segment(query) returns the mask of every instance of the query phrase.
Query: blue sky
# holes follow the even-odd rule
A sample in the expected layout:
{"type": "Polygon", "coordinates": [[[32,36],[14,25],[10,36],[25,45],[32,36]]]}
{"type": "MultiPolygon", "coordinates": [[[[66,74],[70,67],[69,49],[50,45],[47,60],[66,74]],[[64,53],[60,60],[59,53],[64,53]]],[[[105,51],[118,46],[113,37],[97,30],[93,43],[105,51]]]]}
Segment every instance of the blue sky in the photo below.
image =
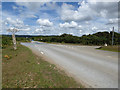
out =
{"type": "Polygon", "coordinates": [[[90,34],[101,31],[111,31],[113,26],[114,26],[116,31],[118,31],[118,24],[117,26],[118,18],[118,10],[117,2],[87,2],[83,0],[80,2],[2,2],[2,34],[12,34],[9,32],[7,32],[7,29],[12,27],[17,28],[21,31],[15,34],[24,35],[60,35],[64,33],[72,34],[78,36],[80,36],[84,34],[90,34]]]}

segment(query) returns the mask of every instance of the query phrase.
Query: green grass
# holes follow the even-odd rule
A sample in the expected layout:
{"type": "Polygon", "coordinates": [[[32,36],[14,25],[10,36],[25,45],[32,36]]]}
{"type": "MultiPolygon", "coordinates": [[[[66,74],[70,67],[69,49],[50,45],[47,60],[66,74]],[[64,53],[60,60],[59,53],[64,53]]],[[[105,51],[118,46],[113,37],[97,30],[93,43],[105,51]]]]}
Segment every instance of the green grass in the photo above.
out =
{"type": "Polygon", "coordinates": [[[46,61],[45,61],[40,57],[37,56],[33,54],[31,50],[24,46],[20,45],[18,45],[18,48],[15,52],[12,48],[12,46],[6,47],[8,48],[3,49],[2,60],[2,88],[81,88],[82,86],[82,85],[78,83],[72,78],[67,76],[64,72],[64,71],[58,69],[55,65],[51,64],[46,61]],[[11,58],[8,59],[3,56],[7,55],[11,58]]]}
{"type": "Polygon", "coordinates": [[[101,50],[103,50],[116,52],[120,52],[119,48],[118,47],[120,46],[101,46],[103,47],[98,49],[101,50]]]}

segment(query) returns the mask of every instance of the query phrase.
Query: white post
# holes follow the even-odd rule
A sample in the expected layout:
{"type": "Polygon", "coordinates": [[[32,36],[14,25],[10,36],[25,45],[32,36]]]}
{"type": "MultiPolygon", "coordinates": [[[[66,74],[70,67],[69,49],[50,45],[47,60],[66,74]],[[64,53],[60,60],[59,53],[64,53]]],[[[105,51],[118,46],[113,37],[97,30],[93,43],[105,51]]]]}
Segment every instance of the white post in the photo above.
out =
{"type": "Polygon", "coordinates": [[[12,28],[14,29],[9,29],[6,31],[12,32],[12,35],[13,47],[15,51],[17,49],[17,45],[16,40],[15,33],[19,31],[18,29],[12,28]]]}
{"type": "Polygon", "coordinates": [[[13,47],[15,51],[17,48],[15,35],[13,32],[12,36],[13,42],[13,47]]]}

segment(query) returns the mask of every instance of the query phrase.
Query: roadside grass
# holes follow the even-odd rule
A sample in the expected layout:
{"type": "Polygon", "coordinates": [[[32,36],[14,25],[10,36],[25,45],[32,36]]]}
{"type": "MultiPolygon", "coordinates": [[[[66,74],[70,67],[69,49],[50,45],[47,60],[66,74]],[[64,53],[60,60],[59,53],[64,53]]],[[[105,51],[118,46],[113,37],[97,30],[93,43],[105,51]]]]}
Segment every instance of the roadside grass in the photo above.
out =
{"type": "Polygon", "coordinates": [[[116,52],[120,52],[119,47],[120,46],[102,46],[101,48],[97,48],[97,49],[102,50],[111,51],[116,52]]]}
{"type": "Polygon", "coordinates": [[[40,57],[39,57],[32,53],[32,51],[28,48],[24,46],[20,45],[18,45],[18,48],[15,52],[12,48],[12,46],[8,46],[7,48],[3,49],[2,54],[2,88],[83,88],[81,84],[77,83],[72,77],[68,77],[64,72],[64,71],[58,69],[55,65],[51,64],[44,60],[40,57]],[[4,56],[6,55],[7,57],[4,56]]]}

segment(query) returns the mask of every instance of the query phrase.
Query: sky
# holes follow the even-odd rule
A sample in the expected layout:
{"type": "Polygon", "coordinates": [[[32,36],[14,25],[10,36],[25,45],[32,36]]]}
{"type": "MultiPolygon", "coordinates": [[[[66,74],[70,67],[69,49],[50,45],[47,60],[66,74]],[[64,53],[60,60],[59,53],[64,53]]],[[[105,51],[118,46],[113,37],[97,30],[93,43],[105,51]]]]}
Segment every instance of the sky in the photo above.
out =
{"type": "Polygon", "coordinates": [[[108,32],[112,31],[113,26],[115,27],[115,31],[118,32],[118,3],[116,2],[97,2],[94,0],[94,2],[90,2],[86,0],[81,0],[83,1],[75,2],[27,2],[16,2],[18,1],[10,2],[3,2],[0,4],[0,8],[2,12],[2,14],[0,14],[1,17],[2,15],[2,21],[1,19],[0,23],[2,23],[2,31],[0,31],[0,34],[11,34],[11,32],[8,32],[7,29],[11,29],[15,28],[20,29],[18,30],[20,31],[15,34],[22,35],[60,35],[64,33],[71,34],[77,36],[81,36],[87,34],[85,35],[92,34],[97,32],[110,31],[108,32]]]}

